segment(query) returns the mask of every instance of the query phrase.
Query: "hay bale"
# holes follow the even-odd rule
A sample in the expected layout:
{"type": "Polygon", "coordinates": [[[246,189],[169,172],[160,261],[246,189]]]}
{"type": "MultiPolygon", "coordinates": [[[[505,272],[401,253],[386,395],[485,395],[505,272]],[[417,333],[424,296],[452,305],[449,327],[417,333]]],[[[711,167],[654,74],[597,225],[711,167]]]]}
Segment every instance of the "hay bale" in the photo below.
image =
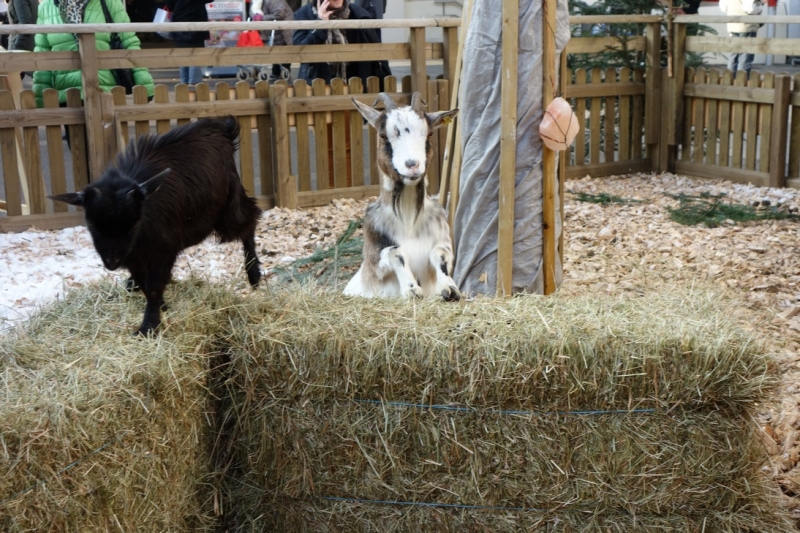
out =
{"type": "Polygon", "coordinates": [[[561,532],[607,528],[611,531],[792,531],[792,524],[778,509],[775,494],[759,471],[765,457],[748,412],[776,386],[769,359],[753,339],[728,320],[720,301],[699,295],[668,297],[658,295],[626,301],[524,297],[500,301],[484,299],[462,304],[356,300],[310,289],[246,302],[247,322],[232,331],[226,411],[219,415],[229,422],[227,527],[233,530],[308,531],[503,530],[555,527],[561,532]]]}
{"type": "Polygon", "coordinates": [[[208,487],[210,442],[206,382],[215,337],[206,335],[225,321],[225,313],[211,310],[233,303],[220,301],[226,293],[207,294],[208,287],[189,283],[169,289],[184,292],[180,298],[169,298],[175,308],[167,314],[180,314],[184,330],[168,329],[159,338],[143,339],[131,336],[141,314],[142,296],[130,297],[117,287],[102,285],[78,291],[32,318],[30,322],[0,340],[0,531],[210,531],[215,523],[208,487]]]}

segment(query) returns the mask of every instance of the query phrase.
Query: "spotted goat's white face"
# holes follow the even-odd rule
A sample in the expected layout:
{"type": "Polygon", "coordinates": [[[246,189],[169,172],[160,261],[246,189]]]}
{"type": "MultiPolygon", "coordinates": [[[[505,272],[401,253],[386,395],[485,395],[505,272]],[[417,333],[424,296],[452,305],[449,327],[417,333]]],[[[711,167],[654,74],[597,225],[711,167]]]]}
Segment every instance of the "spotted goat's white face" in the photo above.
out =
{"type": "Polygon", "coordinates": [[[425,113],[422,108],[424,104],[419,93],[413,93],[411,106],[398,107],[387,93],[380,93],[377,101],[384,102],[384,110],[380,111],[353,99],[354,104],[371,125],[377,130],[379,138],[377,156],[378,167],[385,176],[404,185],[415,185],[425,177],[432,155],[431,137],[435,128],[452,120],[459,110],[442,111],[433,113],[425,113]]]}

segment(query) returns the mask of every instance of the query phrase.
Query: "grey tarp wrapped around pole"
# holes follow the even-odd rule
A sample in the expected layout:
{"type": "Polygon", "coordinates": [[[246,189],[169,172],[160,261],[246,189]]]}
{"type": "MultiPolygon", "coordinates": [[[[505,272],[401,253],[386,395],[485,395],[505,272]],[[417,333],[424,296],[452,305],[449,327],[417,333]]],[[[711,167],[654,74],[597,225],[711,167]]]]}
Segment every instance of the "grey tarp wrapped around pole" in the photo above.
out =
{"type": "MultiPolygon", "coordinates": [[[[462,139],[462,166],[460,174],[460,195],[454,222],[456,261],[453,278],[461,290],[468,294],[495,294],[497,286],[498,208],[500,155],[501,113],[502,4],[497,0],[473,0],[475,4],[464,45],[458,107],[462,139]]],[[[512,292],[542,293],[543,284],[542,170],[543,146],[538,131],[542,117],[544,0],[519,0],[519,36],[516,173],[512,292]]],[[[546,31],[555,31],[556,49],[560,54],[569,39],[568,8],[567,0],[557,0],[557,27],[546,31]]],[[[561,215],[556,201],[556,236],[560,233],[561,215]]],[[[560,285],[562,263],[557,256],[556,281],[560,285]]]]}

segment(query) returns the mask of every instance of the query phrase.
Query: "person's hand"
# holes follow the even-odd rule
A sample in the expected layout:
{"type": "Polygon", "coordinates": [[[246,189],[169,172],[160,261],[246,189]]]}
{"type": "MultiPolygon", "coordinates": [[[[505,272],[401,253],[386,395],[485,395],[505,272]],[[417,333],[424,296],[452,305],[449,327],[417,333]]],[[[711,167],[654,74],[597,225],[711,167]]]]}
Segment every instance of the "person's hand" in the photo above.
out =
{"type": "Polygon", "coordinates": [[[318,12],[318,16],[320,20],[329,20],[332,9],[330,9],[330,4],[329,0],[324,0],[319,6],[318,12]]]}

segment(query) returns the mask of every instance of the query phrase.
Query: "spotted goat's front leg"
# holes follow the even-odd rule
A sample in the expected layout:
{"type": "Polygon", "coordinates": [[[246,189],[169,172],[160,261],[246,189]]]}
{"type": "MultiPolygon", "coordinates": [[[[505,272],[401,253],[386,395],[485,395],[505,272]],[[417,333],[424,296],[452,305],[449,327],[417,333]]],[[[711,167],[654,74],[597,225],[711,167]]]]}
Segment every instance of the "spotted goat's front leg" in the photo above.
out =
{"type": "Polygon", "coordinates": [[[423,297],[424,293],[410,267],[408,256],[399,246],[391,246],[382,249],[380,253],[380,260],[378,264],[378,277],[383,278],[390,272],[394,272],[398,282],[401,297],[407,298],[412,297],[419,298],[423,297]]]}
{"type": "Polygon", "coordinates": [[[451,248],[443,245],[438,245],[429,253],[429,261],[436,274],[435,293],[441,295],[445,301],[458,301],[460,298],[460,292],[452,278],[454,258],[451,248]]]}

